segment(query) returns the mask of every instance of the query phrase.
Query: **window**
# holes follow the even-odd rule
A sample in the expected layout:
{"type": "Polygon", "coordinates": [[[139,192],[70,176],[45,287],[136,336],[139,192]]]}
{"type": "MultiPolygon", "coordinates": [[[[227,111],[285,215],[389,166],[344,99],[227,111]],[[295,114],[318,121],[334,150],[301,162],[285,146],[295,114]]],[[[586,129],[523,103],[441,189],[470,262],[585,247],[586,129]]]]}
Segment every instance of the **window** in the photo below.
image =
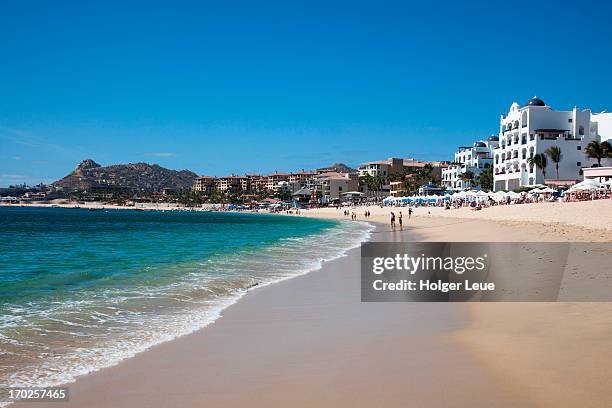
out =
{"type": "Polygon", "coordinates": [[[581,162],[577,162],[577,166],[581,166],[581,162]]]}
{"type": "Polygon", "coordinates": [[[570,117],[568,120],[568,123],[572,123],[573,121],[572,117],[571,119],[570,117]]]}
{"type": "Polygon", "coordinates": [[[577,150],[581,150],[581,146],[579,144],[577,147],[577,150]]]}
{"type": "Polygon", "coordinates": [[[579,126],[579,135],[582,135],[580,136],[584,135],[584,128],[581,124],[581,126],[579,126]]]}

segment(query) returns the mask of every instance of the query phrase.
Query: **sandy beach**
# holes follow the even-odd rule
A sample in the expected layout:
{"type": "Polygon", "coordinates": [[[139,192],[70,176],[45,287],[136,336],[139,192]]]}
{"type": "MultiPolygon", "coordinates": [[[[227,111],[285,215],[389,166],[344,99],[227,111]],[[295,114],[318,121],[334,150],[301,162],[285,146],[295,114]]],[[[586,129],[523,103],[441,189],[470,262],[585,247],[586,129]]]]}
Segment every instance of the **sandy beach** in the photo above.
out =
{"type": "MultiPolygon", "coordinates": [[[[120,364],[80,378],[70,386],[69,403],[17,404],[13,406],[86,407],[194,407],[263,406],[332,407],[344,406],[505,407],[611,406],[612,303],[360,303],[359,249],[354,249],[342,258],[324,264],[320,270],[276,284],[252,290],[238,302],[226,309],[214,324],[195,333],[155,347],[120,364]]],[[[404,222],[404,231],[391,232],[386,224],[389,208],[372,207],[370,221],[377,224],[373,241],[590,241],[612,242],[610,219],[612,200],[597,202],[509,206],[478,211],[417,208],[411,219],[404,222]],[[519,221],[530,213],[542,223],[519,221]]],[[[307,216],[343,218],[342,210],[324,209],[301,212],[307,216]]],[[[600,285],[611,285],[609,277],[601,277],[600,285]]],[[[355,209],[360,220],[365,209],[355,209]]]]}

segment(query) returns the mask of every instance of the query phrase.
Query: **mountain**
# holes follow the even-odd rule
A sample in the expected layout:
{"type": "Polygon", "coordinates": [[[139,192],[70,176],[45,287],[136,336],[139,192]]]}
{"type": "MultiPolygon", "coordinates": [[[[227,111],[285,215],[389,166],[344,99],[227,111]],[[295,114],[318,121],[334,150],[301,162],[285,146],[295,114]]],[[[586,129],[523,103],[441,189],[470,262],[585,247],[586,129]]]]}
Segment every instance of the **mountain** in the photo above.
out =
{"type": "Polygon", "coordinates": [[[156,164],[140,163],[119,164],[108,166],[103,166],[90,159],[83,161],[67,176],[55,182],[53,186],[71,191],[82,190],[90,190],[94,188],[115,188],[136,191],[159,191],[166,189],[182,190],[191,188],[197,175],[189,170],[176,171],[164,168],[156,164]]]}
{"type": "Polygon", "coordinates": [[[357,171],[358,170],[354,169],[343,163],[335,163],[323,168],[326,170],[341,173],[353,173],[357,171]]]}

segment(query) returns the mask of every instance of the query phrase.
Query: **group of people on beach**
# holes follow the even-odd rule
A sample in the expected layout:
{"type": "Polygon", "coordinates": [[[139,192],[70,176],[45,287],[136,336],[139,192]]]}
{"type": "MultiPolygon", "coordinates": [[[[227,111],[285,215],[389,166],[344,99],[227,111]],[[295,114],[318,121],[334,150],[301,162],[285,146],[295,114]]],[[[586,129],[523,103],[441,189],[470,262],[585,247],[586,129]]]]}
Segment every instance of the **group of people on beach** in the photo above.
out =
{"type": "Polygon", "coordinates": [[[350,214],[351,220],[355,220],[357,219],[357,215],[356,212],[352,211],[352,212],[348,210],[344,210],[343,214],[345,215],[343,216],[349,216],[350,214]]]}
{"type": "MultiPolygon", "coordinates": [[[[396,229],[396,216],[395,214],[392,210],[390,213],[390,220],[391,228],[394,232],[396,229]]],[[[400,230],[403,230],[403,216],[401,211],[399,211],[397,218],[398,223],[400,230]]],[[[408,215],[410,219],[413,211],[409,206],[408,211],[408,215]]]]}

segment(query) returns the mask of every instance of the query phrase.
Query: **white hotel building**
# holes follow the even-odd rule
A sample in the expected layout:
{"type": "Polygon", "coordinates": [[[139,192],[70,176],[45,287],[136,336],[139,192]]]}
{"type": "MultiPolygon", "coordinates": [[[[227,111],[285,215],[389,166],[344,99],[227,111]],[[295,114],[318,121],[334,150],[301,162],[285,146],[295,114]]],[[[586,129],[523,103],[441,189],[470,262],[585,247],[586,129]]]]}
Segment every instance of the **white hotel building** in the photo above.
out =
{"type": "Polygon", "coordinates": [[[493,158],[494,150],[498,145],[498,136],[493,135],[486,140],[479,141],[470,146],[460,146],[454,155],[454,159],[447,168],[442,169],[441,184],[448,189],[461,189],[471,187],[475,189],[479,188],[478,182],[480,174],[485,170],[493,167],[493,158]],[[476,184],[469,186],[461,179],[461,174],[471,171],[474,175],[476,184]]]}
{"type": "MultiPolygon", "coordinates": [[[[592,114],[589,109],[581,110],[575,107],[570,111],[557,111],[546,105],[541,99],[534,97],[522,107],[514,101],[507,115],[502,115],[500,119],[499,146],[494,149],[494,190],[511,190],[523,186],[531,186],[545,183],[542,171],[529,164],[528,160],[536,154],[543,153],[551,146],[557,146],[561,148],[562,158],[559,164],[558,180],[578,180],[582,178],[580,172],[582,167],[590,167],[597,162],[584,154],[585,147],[593,140],[602,141],[612,138],[612,113],[592,114]]],[[[547,156],[546,179],[557,179],[555,164],[547,156]]]]}

